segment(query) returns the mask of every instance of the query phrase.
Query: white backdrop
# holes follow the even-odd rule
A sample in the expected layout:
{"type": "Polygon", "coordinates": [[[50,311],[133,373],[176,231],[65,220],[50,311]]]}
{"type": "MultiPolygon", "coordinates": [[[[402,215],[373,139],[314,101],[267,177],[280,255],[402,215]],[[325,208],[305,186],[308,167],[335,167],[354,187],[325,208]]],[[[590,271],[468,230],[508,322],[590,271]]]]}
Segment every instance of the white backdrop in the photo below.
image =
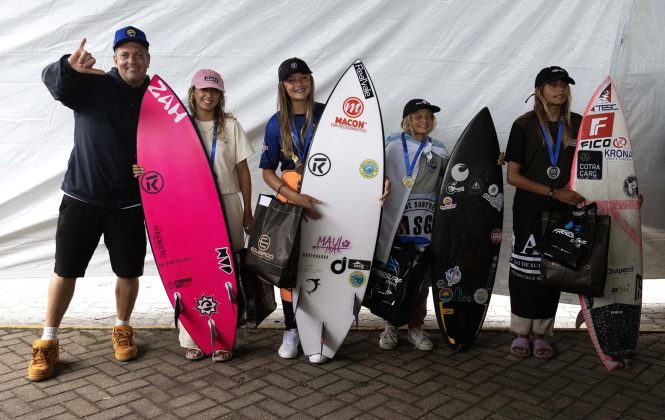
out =
{"type": "MultiPolygon", "coordinates": [[[[573,109],[581,114],[591,94],[608,73],[618,82],[632,138],[641,192],[644,196],[643,222],[646,277],[665,278],[665,228],[663,164],[665,160],[665,54],[665,2],[657,0],[424,0],[396,1],[311,0],[157,1],[138,0],[96,1],[0,0],[0,171],[0,278],[48,277],[52,273],[57,209],[62,194],[59,189],[72,145],[73,129],[72,112],[52,99],[41,82],[42,68],[75,49],[83,36],[89,38],[85,48],[97,57],[97,67],[108,70],[112,65],[111,45],[115,29],[131,24],[145,31],[151,44],[150,74],[158,74],[183,96],[193,73],[202,66],[220,71],[227,85],[227,108],[239,118],[257,151],[250,161],[255,195],[265,190],[257,164],[266,121],[276,109],[277,65],[290,56],[302,57],[314,71],[318,101],[325,102],[337,78],[358,57],[364,61],[374,81],[381,104],[386,134],[398,130],[403,104],[411,98],[422,97],[442,107],[434,137],[441,138],[450,150],[465,126],[484,105],[491,109],[503,150],[513,120],[533,106],[523,101],[533,90],[533,79],[540,68],[554,64],[566,68],[577,82],[573,89],[573,109]]],[[[510,247],[512,188],[508,186],[499,290],[508,275],[505,264],[510,247]]],[[[88,270],[89,275],[111,275],[104,246],[99,247],[88,270]]],[[[150,255],[146,274],[157,274],[150,255]]]]}

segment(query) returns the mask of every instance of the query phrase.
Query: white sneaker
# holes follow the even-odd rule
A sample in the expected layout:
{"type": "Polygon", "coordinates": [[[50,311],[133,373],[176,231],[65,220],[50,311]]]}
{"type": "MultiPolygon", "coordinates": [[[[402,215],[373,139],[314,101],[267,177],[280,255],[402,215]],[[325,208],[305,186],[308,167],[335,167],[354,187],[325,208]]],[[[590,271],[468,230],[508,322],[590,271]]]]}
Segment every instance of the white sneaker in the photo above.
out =
{"type": "Polygon", "coordinates": [[[309,362],[315,364],[321,364],[325,363],[330,360],[329,358],[320,354],[314,354],[309,356],[309,362]]]}
{"type": "Polygon", "coordinates": [[[433,349],[433,344],[430,339],[428,334],[421,328],[417,329],[408,329],[408,341],[414,345],[416,349],[425,351],[429,351],[433,349]]]}
{"type": "Polygon", "coordinates": [[[387,350],[391,350],[396,348],[398,340],[397,332],[397,328],[391,325],[387,325],[385,330],[381,333],[379,343],[379,348],[387,350]]]}
{"type": "Polygon", "coordinates": [[[282,344],[278,351],[279,356],[286,359],[291,359],[296,357],[298,353],[298,346],[300,343],[299,335],[296,328],[292,328],[284,331],[283,340],[282,344]]]}

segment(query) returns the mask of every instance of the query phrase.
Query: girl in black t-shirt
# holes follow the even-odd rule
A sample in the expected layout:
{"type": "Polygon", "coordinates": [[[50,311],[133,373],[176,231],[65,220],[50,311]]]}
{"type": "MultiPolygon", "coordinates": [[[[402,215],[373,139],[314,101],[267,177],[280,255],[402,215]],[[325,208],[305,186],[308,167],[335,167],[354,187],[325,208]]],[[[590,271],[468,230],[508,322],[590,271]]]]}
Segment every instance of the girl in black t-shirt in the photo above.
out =
{"type": "Polygon", "coordinates": [[[508,163],[507,182],[517,188],[513,206],[513,247],[510,261],[509,284],[511,303],[511,330],[518,335],[511,345],[511,353],[520,357],[527,357],[532,354],[540,359],[553,357],[552,346],[542,337],[552,333],[560,292],[539,286],[540,274],[540,256],[534,252],[534,247],[541,234],[541,215],[544,210],[561,211],[568,205],[576,205],[584,199],[569,188],[569,179],[575,147],[575,139],[582,117],[570,111],[571,98],[569,85],[575,83],[565,70],[556,66],[541,69],[535,80],[534,109],[518,118],[513,124],[509,138],[506,153],[508,163]]]}

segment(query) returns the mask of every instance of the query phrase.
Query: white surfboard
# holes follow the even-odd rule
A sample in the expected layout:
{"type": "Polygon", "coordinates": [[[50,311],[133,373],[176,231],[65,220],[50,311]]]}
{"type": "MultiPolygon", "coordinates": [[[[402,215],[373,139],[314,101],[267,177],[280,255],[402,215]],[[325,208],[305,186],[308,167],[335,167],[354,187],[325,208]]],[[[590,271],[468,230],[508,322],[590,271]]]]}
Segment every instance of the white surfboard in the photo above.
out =
{"type": "Polygon", "coordinates": [[[611,78],[607,77],[593,95],[586,109],[579,133],[571,177],[571,187],[585,198],[587,203],[596,202],[600,213],[611,215],[611,224],[607,280],[604,296],[599,298],[580,296],[582,312],[595,349],[607,369],[611,370],[625,366],[635,353],[639,330],[642,294],[642,243],[637,181],[631,143],[623,111],[615,85],[611,78]]]}
{"type": "Polygon", "coordinates": [[[375,89],[362,62],[358,60],[351,65],[338,82],[329,98],[312,142],[303,176],[301,192],[319,199],[322,203],[317,207],[323,216],[318,221],[304,220],[301,226],[301,243],[297,285],[293,290],[293,305],[302,347],[306,355],[320,354],[332,359],[341,345],[360,309],[368,279],[376,243],[381,213],[379,200],[382,194],[384,174],[384,156],[382,119],[375,89]]]}

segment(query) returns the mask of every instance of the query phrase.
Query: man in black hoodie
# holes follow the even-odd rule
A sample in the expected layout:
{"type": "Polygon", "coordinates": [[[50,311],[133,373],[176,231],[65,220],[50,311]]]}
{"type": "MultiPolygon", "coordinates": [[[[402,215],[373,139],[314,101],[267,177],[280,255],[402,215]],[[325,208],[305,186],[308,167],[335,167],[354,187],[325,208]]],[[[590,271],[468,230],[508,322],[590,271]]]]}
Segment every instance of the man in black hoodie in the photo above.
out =
{"type": "Polygon", "coordinates": [[[137,348],[129,322],[139,288],[138,277],[142,276],[146,247],[143,216],[138,185],[132,175],[132,163],[136,162],[136,133],[141,102],[150,80],[146,75],[150,60],[149,44],[142,30],[129,26],[116,31],[113,46],[115,67],[108,72],[94,68],[96,60],[85,48],[85,37],[71,55],[66,55],[43,70],[42,79],[54,99],[73,110],[75,119],[74,144],[62,186],[64,194],[60,207],[56,236],[56,250],[54,274],[49,287],[44,332],[41,339],[33,342],[33,356],[28,368],[28,380],[41,381],[51,377],[59,357],[58,328],[74,293],[76,278],[84,276],[88,264],[103,234],[113,271],[117,275],[116,296],[117,317],[112,336],[116,360],[125,361],[136,358],[137,348]]]}

